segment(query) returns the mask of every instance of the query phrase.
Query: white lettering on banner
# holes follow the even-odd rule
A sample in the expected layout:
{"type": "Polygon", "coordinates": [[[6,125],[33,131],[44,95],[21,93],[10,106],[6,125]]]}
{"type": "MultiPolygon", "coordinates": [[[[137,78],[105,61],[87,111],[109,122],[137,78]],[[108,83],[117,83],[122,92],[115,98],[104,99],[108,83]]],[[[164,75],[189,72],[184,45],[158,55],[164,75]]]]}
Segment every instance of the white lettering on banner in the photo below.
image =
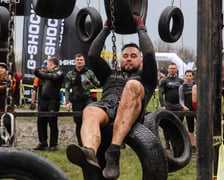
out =
{"type": "Polygon", "coordinates": [[[33,74],[24,74],[24,77],[27,78],[35,78],[35,75],[33,74]]]}
{"type": "MultiPolygon", "coordinates": [[[[29,59],[28,61],[27,59],[27,68],[30,69],[34,70],[36,67],[36,60],[29,59]]],[[[29,57],[34,57],[32,56],[31,56],[29,57]]]]}
{"type": "Polygon", "coordinates": [[[67,60],[60,60],[59,62],[60,66],[66,66],[75,65],[75,63],[74,59],[71,59],[67,60]]]}
{"type": "Polygon", "coordinates": [[[28,52],[27,50],[28,54],[30,54],[31,57],[33,57],[33,55],[36,55],[38,50],[37,46],[33,45],[28,45],[28,50],[27,48],[28,52]]]}
{"type": "Polygon", "coordinates": [[[45,55],[47,55],[49,59],[49,57],[55,55],[56,51],[56,46],[57,36],[58,28],[57,30],[58,23],[59,21],[55,19],[48,19],[48,23],[47,24],[48,26],[46,32],[46,33],[45,50],[44,51],[45,55]]]}
{"type": "Polygon", "coordinates": [[[30,22],[28,30],[28,35],[27,50],[28,56],[27,65],[27,69],[34,70],[36,68],[37,64],[35,57],[35,56],[38,52],[38,42],[39,38],[40,26],[41,18],[35,14],[34,10],[31,7],[31,11],[30,18],[29,17],[30,22]]]}
{"type": "Polygon", "coordinates": [[[39,24],[41,20],[41,18],[39,16],[35,15],[33,10],[31,10],[32,15],[31,13],[30,16],[30,23],[35,24],[39,24]]]}
{"type": "Polygon", "coordinates": [[[51,56],[55,55],[55,50],[56,52],[55,47],[45,47],[45,54],[48,55],[48,59],[50,55],[51,56]]]}
{"type": "Polygon", "coordinates": [[[48,22],[48,26],[51,27],[57,27],[58,25],[58,20],[53,19],[49,19],[48,22]]]}
{"type": "Polygon", "coordinates": [[[47,30],[46,45],[47,46],[55,46],[56,45],[56,41],[57,29],[53,28],[55,29],[51,28],[48,28],[47,30]]]}
{"type": "Polygon", "coordinates": [[[62,19],[61,22],[60,35],[59,43],[59,47],[61,47],[62,39],[63,39],[64,27],[64,19],[62,19]]]}

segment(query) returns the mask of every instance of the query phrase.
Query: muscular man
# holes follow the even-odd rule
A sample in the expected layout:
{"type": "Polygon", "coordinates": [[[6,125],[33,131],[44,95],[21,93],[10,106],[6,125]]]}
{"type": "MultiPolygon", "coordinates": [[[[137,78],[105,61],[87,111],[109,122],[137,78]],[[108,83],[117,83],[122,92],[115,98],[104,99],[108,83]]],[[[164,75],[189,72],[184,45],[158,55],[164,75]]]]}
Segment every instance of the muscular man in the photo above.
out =
{"type": "MultiPolygon", "coordinates": [[[[85,65],[85,59],[83,54],[79,53],[75,55],[75,65],[74,69],[68,72],[65,78],[65,89],[66,107],[66,111],[70,111],[72,107],[73,112],[74,111],[82,111],[85,107],[85,106],[93,101],[90,90],[91,88],[100,87],[100,83],[95,76],[92,70],[88,69],[85,65]]],[[[80,146],[82,144],[81,142],[80,131],[82,119],[82,116],[74,116],[74,120],[76,123],[76,135],[80,146]]]]}
{"type": "Polygon", "coordinates": [[[91,45],[88,56],[89,58],[89,62],[95,74],[103,87],[103,92],[101,101],[92,103],[85,108],[83,112],[83,120],[81,130],[81,135],[83,146],[70,145],[67,150],[68,159],[72,162],[84,168],[100,168],[97,159],[96,154],[101,142],[101,128],[105,126],[110,122],[114,122],[112,141],[105,154],[106,165],[103,171],[103,177],[110,179],[116,179],[120,176],[119,169],[120,147],[125,138],[132,126],[137,121],[141,121],[143,113],[147,103],[151,97],[157,84],[157,70],[153,45],[149,37],[141,19],[137,16],[133,16],[136,22],[140,48],[136,44],[132,43],[124,45],[122,49],[122,55],[120,60],[121,70],[112,70],[108,64],[100,57],[106,38],[110,34],[110,30],[106,25],[91,45]],[[141,52],[142,51],[143,58],[142,59],[141,52]]]}
{"type": "MultiPolygon", "coordinates": [[[[184,81],[184,80],[178,77],[177,74],[178,71],[177,66],[175,63],[170,63],[168,67],[168,73],[166,77],[162,79],[159,83],[159,99],[161,106],[162,109],[165,109],[173,111],[181,111],[182,109],[182,107],[179,102],[179,87],[184,81]]],[[[164,132],[165,140],[166,142],[165,147],[166,149],[170,149],[169,138],[166,132],[164,132]]],[[[183,120],[183,116],[179,116],[179,117],[181,121],[183,120]]]]}
{"type": "MultiPolygon", "coordinates": [[[[43,82],[40,98],[39,111],[40,112],[55,112],[59,111],[60,105],[60,91],[64,78],[63,72],[59,69],[58,64],[59,66],[59,60],[55,57],[51,57],[48,59],[47,66],[48,72],[44,72],[40,69],[36,69],[35,71],[35,75],[44,81],[43,82]]],[[[38,134],[40,143],[38,145],[35,149],[36,150],[43,150],[48,148],[47,135],[48,124],[49,122],[50,130],[50,144],[49,149],[50,151],[54,151],[58,149],[58,122],[57,116],[52,115],[54,116],[48,117],[39,117],[38,120],[38,134]]]]}

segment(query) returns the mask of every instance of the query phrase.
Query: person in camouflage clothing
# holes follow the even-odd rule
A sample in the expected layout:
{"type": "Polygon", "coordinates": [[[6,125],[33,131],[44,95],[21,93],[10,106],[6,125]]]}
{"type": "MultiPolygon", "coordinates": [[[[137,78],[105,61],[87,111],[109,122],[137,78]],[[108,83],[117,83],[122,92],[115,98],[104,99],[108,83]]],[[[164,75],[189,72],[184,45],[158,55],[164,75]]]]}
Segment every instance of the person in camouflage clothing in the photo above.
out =
{"type": "MultiPolygon", "coordinates": [[[[100,87],[100,83],[95,76],[92,70],[88,69],[85,65],[85,59],[84,55],[79,53],[75,55],[75,65],[74,69],[68,72],[65,78],[65,89],[66,109],[68,111],[78,111],[82,111],[88,103],[93,102],[93,100],[90,90],[91,88],[100,87]]],[[[81,142],[80,131],[82,120],[82,116],[74,115],[74,122],[76,122],[76,133],[79,145],[83,144],[81,142]]]]}

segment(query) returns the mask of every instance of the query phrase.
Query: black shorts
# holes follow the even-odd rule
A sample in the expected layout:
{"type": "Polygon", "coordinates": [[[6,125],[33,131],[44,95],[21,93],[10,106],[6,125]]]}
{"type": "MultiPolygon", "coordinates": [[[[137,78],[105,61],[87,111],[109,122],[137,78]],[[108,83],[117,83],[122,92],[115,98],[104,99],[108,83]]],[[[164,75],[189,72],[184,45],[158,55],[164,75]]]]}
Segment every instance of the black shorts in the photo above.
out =
{"type": "MultiPolygon", "coordinates": [[[[117,97],[113,95],[110,95],[106,97],[99,101],[95,102],[89,104],[88,106],[93,106],[98,107],[104,109],[107,114],[112,122],[114,121],[116,116],[117,110],[119,104],[118,97],[117,97]]],[[[142,102],[142,107],[141,111],[137,120],[138,122],[142,122],[143,120],[144,111],[145,107],[145,99],[143,99],[142,102]]]]}

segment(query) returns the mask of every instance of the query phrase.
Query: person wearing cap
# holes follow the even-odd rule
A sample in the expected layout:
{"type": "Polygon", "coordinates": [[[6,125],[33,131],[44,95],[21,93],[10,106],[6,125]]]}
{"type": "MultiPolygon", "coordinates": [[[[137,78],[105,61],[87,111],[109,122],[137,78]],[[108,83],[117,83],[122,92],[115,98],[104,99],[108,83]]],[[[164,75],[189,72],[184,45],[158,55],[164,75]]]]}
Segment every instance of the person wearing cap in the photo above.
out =
{"type": "MultiPolygon", "coordinates": [[[[43,80],[38,78],[37,75],[34,80],[33,85],[32,97],[30,106],[30,110],[35,110],[36,106],[35,102],[37,98],[38,104],[38,109],[39,107],[40,102],[41,98],[40,97],[43,84],[43,80]],[[37,96],[38,94],[38,98],[37,96]]],[[[46,60],[42,63],[41,67],[41,71],[46,72],[47,72],[47,60],[46,60]]],[[[34,149],[37,150],[45,150],[48,148],[44,146],[38,146],[34,149]]],[[[38,122],[40,122],[39,118],[40,118],[38,115],[37,122],[37,128],[38,126],[38,122]]],[[[38,137],[40,136],[38,130],[38,137]]],[[[39,112],[39,109],[38,110],[39,112]]]]}
{"type": "MultiPolygon", "coordinates": [[[[35,102],[37,98],[38,104],[40,101],[40,96],[43,83],[43,81],[37,77],[34,78],[33,87],[32,95],[31,99],[30,110],[35,110],[36,106],[35,102]],[[38,93],[38,98],[36,97],[37,95],[38,93]]],[[[46,72],[47,72],[47,60],[45,60],[41,65],[41,71],[46,72]]]]}
{"type": "MultiPolygon", "coordinates": [[[[3,62],[0,62],[0,112],[5,112],[5,110],[9,111],[7,112],[13,112],[14,110],[13,102],[11,106],[7,106],[9,107],[7,109],[5,109],[6,103],[5,105],[6,94],[7,88],[10,87],[10,81],[12,80],[12,88],[9,92],[9,95],[13,96],[14,90],[15,92],[16,81],[12,74],[13,73],[7,73],[7,64],[3,62]]],[[[7,117],[9,116],[5,116],[6,118],[4,120],[4,124],[9,134],[11,134],[11,125],[10,118],[7,117]]]]}
{"type": "MultiPolygon", "coordinates": [[[[40,96],[40,101],[38,109],[39,112],[58,112],[60,108],[60,91],[62,84],[64,80],[64,76],[63,72],[59,69],[59,61],[57,57],[49,57],[47,63],[47,72],[43,72],[40,68],[35,69],[34,73],[39,79],[43,80],[43,83],[40,96]]],[[[57,116],[53,115],[52,116],[46,117],[41,116],[38,119],[37,125],[38,129],[39,144],[33,149],[36,150],[44,150],[48,149],[50,151],[54,151],[58,150],[58,120],[57,116]],[[50,131],[50,135],[49,148],[48,145],[48,125],[49,123],[50,131]]]]}
{"type": "MultiPolygon", "coordinates": [[[[67,111],[71,111],[71,107],[73,111],[81,111],[85,108],[87,104],[93,102],[93,98],[92,98],[90,90],[91,88],[100,87],[100,83],[95,76],[92,70],[88,69],[85,65],[85,58],[83,54],[79,53],[75,55],[75,65],[74,69],[70,71],[66,74],[65,81],[65,91],[66,105],[66,109],[67,111]]],[[[81,116],[75,116],[74,114],[74,120],[76,123],[76,134],[78,141],[81,146],[81,140],[80,133],[82,118],[81,116]]]]}

